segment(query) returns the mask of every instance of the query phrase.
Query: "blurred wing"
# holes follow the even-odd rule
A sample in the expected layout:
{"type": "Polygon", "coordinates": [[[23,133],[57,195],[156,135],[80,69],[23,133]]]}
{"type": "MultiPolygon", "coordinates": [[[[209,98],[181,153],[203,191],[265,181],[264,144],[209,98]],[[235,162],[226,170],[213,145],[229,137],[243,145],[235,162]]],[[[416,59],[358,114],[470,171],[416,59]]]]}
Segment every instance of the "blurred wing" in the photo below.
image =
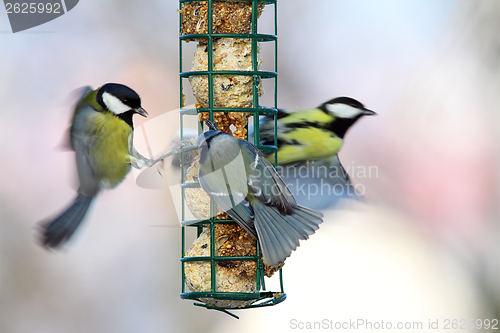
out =
{"type": "Polygon", "coordinates": [[[303,161],[292,165],[287,165],[280,168],[280,175],[291,190],[298,204],[314,209],[321,209],[336,208],[343,203],[345,199],[365,200],[352,185],[350,178],[348,174],[342,165],[337,155],[329,159],[307,161],[303,161]]]}
{"type": "Polygon", "coordinates": [[[247,141],[240,140],[241,144],[249,149],[242,149],[242,153],[246,154],[245,159],[246,163],[249,168],[248,184],[255,197],[264,204],[269,205],[276,206],[281,214],[285,215],[289,215],[293,213],[293,208],[297,206],[296,202],[292,194],[278,174],[272,165],[256,147],[247,141]]]}
{"type": "Polygon", "coordinates": [[[78,112],[75,113],[71,130],[71,142],[76,154],[76,159],[80,185],[79,192],[89,196],[95,195],[99,190],[99,183],[96,179],[93,171],[89,155],[89,152],[95,140],[95,135],[94,131],[96,123],[101,114],[95,110],[92,106],[87,104],[78,107],[78,112]]]}
{"type": "MultiPolygon", "coordinates": [[[[68,102],[72,105],[75,110],[78,105],[85,97],[88,93],[92,91],[91,86],[85,86],[87,87],[82,87],[71,92],[68,98],[68,102]]],[[[74,150],[71,140],[72,130],[72,126],[69,126],[66,132],[63,136],[61,144],[57,146],[64,150],[74,150]]]]}
{"type": "Polygon", "coordinates": [[[89,86],[84,86],[73,91],[72,94],[74,97],[76,101],[75,105],[78,105],[85,97],[88,93],[92,91],[92,88],[89,86]]]}

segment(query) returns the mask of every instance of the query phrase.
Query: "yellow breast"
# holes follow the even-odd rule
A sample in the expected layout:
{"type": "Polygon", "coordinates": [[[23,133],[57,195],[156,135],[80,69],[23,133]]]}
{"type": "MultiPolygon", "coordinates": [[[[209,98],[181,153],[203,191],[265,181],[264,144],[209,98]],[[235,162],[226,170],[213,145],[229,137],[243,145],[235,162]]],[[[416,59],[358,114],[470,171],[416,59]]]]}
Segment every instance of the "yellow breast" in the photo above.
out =
{"type": "Polygon", "coordinates": [[[91,146],[90,155],[92,166],[95,176],[105,187],[112,188],[118,185],[126,176],[131,169],[129,153],[128,139],[133,129],[122,120],[109,113],[103,113],[98,122],[96,128],[94,144],[91,146]]]}

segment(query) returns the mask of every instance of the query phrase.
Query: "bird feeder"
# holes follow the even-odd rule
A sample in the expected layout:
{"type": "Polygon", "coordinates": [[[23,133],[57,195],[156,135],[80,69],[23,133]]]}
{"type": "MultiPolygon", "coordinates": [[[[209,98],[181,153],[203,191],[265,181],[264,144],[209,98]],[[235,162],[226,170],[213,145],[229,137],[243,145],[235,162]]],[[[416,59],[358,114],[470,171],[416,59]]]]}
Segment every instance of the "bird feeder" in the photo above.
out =
{"type": "MultiPolygon", "coordinates": [[[[180,72],[180,139],[185,140],[184,125],[187,117],[197,117],[199,135],[204,131],[203,119],[210,119],[217,125],[219,130],[228,132],[240,139],[247,139],[249,118],[254,120],[254,144],[264,152],[277,152],[276,130],[274,146],[260,146],[258,123],[259,115],[274,115],[276,126],[277,102],[277,17],[276,0],[231,0],[219,1],[179,0],[180,24],[179,50],[180,72]],[[268,71],[261,70],[260,43],[274,43],[274,70],[268,71]],[[258,34],[258,17],[264,11],[273,11],[274,34],[258,34]],[[262,83],[265,79],[274,82],[274,89],[270,93],[274,94],[274,105],[267,107],[260,106],[260,97],[263,93],[262,83]],[[183,62],[189,61],[183,56],[183,47],[188,43],[196,43],[192,69],[188,71],[183,70],[183,62]],[[189,88],[196,100],[195,107],[185,107],[185,93],[189,88]]],[[[195,305],[222,311],[238,318],[227,310],[272,306],[285,300],[286,296],[283,287],[282,265],[267,266],[262,259],[258,241],[240,227],[212,201],[199,185],[197,175],[197,146],[187,146],[181,150],[181,186],[182,222],[190,226],[182,226],[182,299],[196,300],[195,305]],[[266,291],[265,277],[275,274],[279,281],[279,291],[266,291]],[[186,207],[195,216],[195,220],[186,219],[186,207]],[[189,163],[185,157],[189,154],[194,157],[189,163]],[[189,239],[189,234],[196,234],[196,240],[189,239]]]]}

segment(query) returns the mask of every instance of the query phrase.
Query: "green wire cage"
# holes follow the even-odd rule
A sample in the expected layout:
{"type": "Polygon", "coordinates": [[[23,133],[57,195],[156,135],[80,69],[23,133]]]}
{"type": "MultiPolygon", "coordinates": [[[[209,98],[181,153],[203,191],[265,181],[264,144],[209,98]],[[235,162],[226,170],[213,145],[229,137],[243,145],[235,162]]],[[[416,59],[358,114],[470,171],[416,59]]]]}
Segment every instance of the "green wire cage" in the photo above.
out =
{"type": "MultiPolygon", "coordinates": [[[[253,139],[256,146],[263,151],[276,153],[277,146],[276,130],[274,146],[260,145],[258,120],[261,115],[274,115],[276,129],[277,113],[277,15],[276,0],[229,0],[219,1],[179,0],[180,24],[179,50],[180,80],[180,136],[183,141],[185,117],[198,117],[200,112],[214,122],[214,113],[237,114],[253,117],[254,131],[253,139]],[[242,70],[216,68],[217,62],[228,56],[227,52],[222,54],[215,54],[219,46],[224,40],[226,44],[239,43],[250,53],[242,55],[249,63],[249,68],[242,70]],[[199,42],[197,55],[206,60],[194,59],[207,66],[188,71],[183,71],[183,46],[190,41],[199,42]],[[259,43],[274,43],[274,71],[260,71],[259,43]],[[193,108],[185,108],[184,79],[190,80],[193,91],[195,80],[205,91],[203,97],[197,96],[198,104],[193,108]],[[258,34],[258,18],[264,9],[273,11],[274,34],[258,34]],[[263,79],[274,82],[273,95],[274,103],[273,107],[262,107],[259,102],[263,79]],[[236,85],[245,92],[244,101],[236,104],[226,103],[229,99],[225,94],[236,85]],[[248,88],[241,88],[245,79],[248,88]]],[[[181,183],[182,221],[190,226],[182,226],[182,286],[181,299],[197,300],[196,305],[225,312],[238,318],[227,309],[243,309],[276,305],[285,300],[282,272],[279,268],[279,291],[267,291],[264,278],[264,263],[261,258],[258,241],[251,239],[256,248],[255,255],[233,256],[217,255],[216,244],[216,229],[220,226],[235,225],[233,220],[216,218],[216,205],[210,200],[210,214],[207,219],[191,220],[187,221],[185,211],[187,190],[201,187],[197,181],[185,181],[186,169],[181,167],[181,183]],[[231,267],[243,262],[255,262],[254,283],[251,292],[231,292],[218,290],[218,266],[231,267]],[[195,264],[209,264],[208,273],[209,290],[193,291],[188,287],[186,275],[189,267],[195,264]],[[188,245],[186,228],[196,228],[197,238],[204,233],[211,240],[202,246],[209,251],[208,255],[196,256],[185,256],[188,245]]],[[[183,162],[187,151],[197,151],[196,145],[182,148],[181,158],[183,162]]],[[[200,120],[198,128],[198,135],[202,133],[204,124],[200,120]]],[[[246,136],[247,124],[242,134],[246,136]]]]}

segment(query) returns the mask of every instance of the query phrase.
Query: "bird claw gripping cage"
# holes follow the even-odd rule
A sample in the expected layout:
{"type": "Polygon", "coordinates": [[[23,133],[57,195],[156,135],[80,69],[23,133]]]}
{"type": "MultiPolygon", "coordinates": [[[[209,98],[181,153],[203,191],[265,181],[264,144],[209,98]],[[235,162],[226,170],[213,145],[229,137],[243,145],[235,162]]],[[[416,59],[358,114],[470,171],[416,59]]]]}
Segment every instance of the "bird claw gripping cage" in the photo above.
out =
{"type": "MultiPolygon", "coordinates": [[[[180,139],[185,140],[184,127],[185,117],[198,117],[198,135],[203,131],[203,119],[209,119],[217,124],[219,130],[229,132],[241,139],[248,139],[248,118],[253,118],[254,129],[253,140],[257,147],[265,152],[277,152],[277,142],[275,130],[275,146],[259,145],[259,115],[274,115],[276,126],[277,102],[277,16],[276,0],[229,0],[219,1],[179,0],[180,24],[179,50],[180,68],[180,139]],[[261,71],[260,43],[274,43],[274,71],[261,71]],[[273,11],[274,34],[258,33],[258,18],[266,7],[273,11]],[[262,83],[266,79],[274,82],[274,107],[260,107],[259,99],[263,92],[262,83]],[[197,43],[191,71],[183,71],[183,46],[190,42],[197,43]],[[183,82],[186,78],[189,82],[196,101],[195,107],[186,107],[183,82]]],[[[282,264],[268,267],[262,259],[258,242],[219,209],[202,189],[197,181],[196,156],[189,163],[185,157],[189,154],[196,155],[197,146],[182,147],[181,154],[182,252],[182,299],[198,300],[196,305],[225,312],[238,318],[226,310],[271,306],[284,301],[286,297],[283,288],[282,264]],[[266,291],[264,276],[270,276],[276,272],[279,277],[279,291],[266,291]],[[186,248],[188,235],[193,227],[196,231],[196,239],[187,252],[186,248]],[[197,220],[186,220],[186,205],[191,211],[197,220]]]]}

